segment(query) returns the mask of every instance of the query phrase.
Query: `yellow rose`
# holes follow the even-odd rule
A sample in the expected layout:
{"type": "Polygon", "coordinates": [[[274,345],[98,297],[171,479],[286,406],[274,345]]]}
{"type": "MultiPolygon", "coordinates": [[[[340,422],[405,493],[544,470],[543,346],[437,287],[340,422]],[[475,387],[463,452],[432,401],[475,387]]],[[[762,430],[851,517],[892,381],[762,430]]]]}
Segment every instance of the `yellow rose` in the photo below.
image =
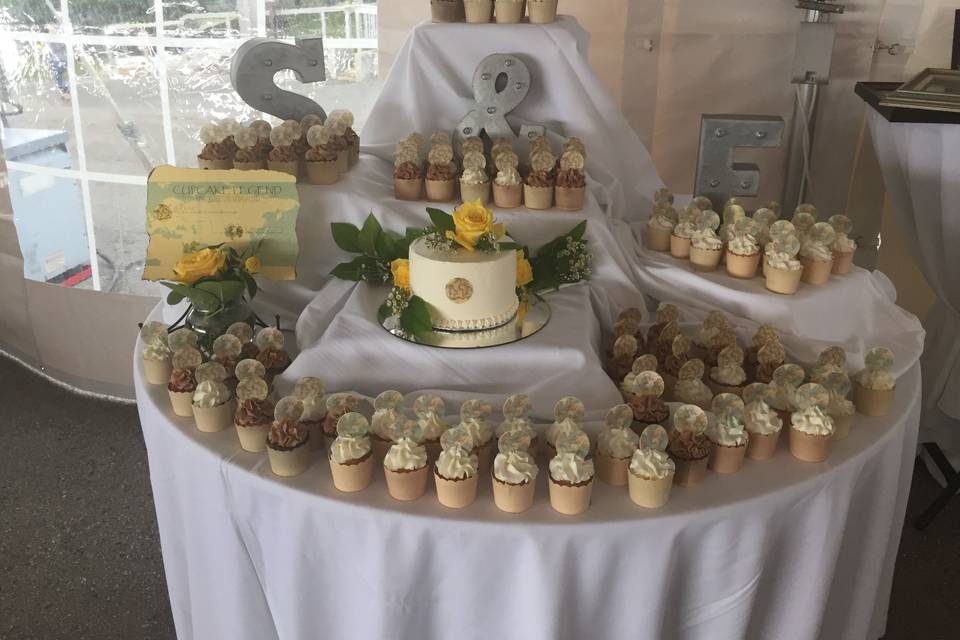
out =
{"type": "Polygon", "coordinates": [[[206,248],[196,252],[184,255],[181,259],[173,268],[176,281],[189,285],[193,284],[202,278],[217,275],[223,268],[227,259],[225,253],[219,249],[213,248],[206,248]]]}
{"type": "Polygon", "coordinates": [[[528,260],[524,256],[523,251],[519,250],[516,251],[517,263],[516,285],[518,288],[529,284],[533,279],[533,272],[532,267],[528,260]]]}
{"type": "Polygon", "coordinates": [[[446,237],[456,242],[468,250],[474,250],[479,238],[488,233],[492,233],[496,239],[504,234],[503,225],[493,223],[493,212],[485,207],[480,199],[472,201],[463,203],[459,208],[454,210],[452,214],[456,232],[446,231],[446,237]]]}
{"type": "Polygon", "coordinates": [[[391,264],[391,270],[394,282],[394,286],[404,289],[410,289],[410,283],[409,260],[405,259],[396,259],[391,264]]]}
{"type": "Polygon", "coordinates": [[[252,274],[255,274],[259,272],[261,267],[261,262],[256,256],[252,256],[247,258],[244,262],[244,266],[246,270],[252,274]]]}

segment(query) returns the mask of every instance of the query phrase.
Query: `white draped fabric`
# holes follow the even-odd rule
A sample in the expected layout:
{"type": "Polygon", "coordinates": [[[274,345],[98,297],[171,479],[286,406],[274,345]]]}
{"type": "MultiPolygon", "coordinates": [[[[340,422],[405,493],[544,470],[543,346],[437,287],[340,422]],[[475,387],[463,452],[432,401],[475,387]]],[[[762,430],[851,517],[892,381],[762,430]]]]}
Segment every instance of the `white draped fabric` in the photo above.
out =
{"type": "Polygon", "coordinates": [[[960,222],[957,218],[956,204],[960,198],[960,126],[952,125],[909,123],[891,123],[872,110],[869,122],[872,136],[898,225],[908,237],[914,258],[937,297],[937,302],[926,319],[927,343],[922,360],[924,381],[923,398],[925,439],[934,439],[955,455],[960,454],[960,318],[960,262],[954,252],[960,244],[960,222]]]}

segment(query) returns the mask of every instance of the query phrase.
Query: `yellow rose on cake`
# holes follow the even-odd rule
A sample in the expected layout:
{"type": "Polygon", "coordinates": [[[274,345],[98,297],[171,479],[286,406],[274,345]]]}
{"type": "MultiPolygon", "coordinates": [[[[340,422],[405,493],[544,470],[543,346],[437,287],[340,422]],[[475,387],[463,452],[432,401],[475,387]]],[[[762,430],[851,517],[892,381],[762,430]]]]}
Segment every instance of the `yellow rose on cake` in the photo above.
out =
{"type": "Polygon", "coordinates": [[[176,281],[190,286],[202,278],[215,276],[222,270],[226,262],[226,254],[218,248],[205,248],[195,252],[184,255],[181,259],[173,268],[176,281]]]}
{"type": "Polygon", "coordinates": [[[392,273],[394,286],[404,289],[410,289],[410,283],[409,260],[405,259],[395,259],[391,264],[391,271],[392,273]]]}
{"type": "Polygon", "coordinates": [[[532,281],[534,276],[532,267],[529,261],[525,258],[522,250],[517,250],[516,253],[517,262],[516,283],[517,288],[522,287],[528,284],[532,281]]]}
{"type": "Polygon", "coordinates": [[[445,236],[468,250],[473,251],[481,237],[487,234],[491,234],[495,240],[504,235],[503,225],[495,223],[493,217],[493,212],[485,207],[480,199],[463,203],[460,207],[454,210],[452,215],[456,231],[447,231],[445,236]]]}

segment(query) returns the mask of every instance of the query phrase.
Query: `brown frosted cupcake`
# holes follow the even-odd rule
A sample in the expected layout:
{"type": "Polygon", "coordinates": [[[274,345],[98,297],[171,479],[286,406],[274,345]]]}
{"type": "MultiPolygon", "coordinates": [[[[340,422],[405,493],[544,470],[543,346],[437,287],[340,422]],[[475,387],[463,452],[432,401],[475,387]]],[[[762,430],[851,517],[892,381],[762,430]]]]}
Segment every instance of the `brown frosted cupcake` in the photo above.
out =
{"type": "Polygon", "coordinates": [[[167,386],[172,408],[175,414],[182,417],[193,417],[193,394],[197,387],[197,381],[195,375],[195,370],[202,362],[202,356],[198,350],[191,346],[182,346],[176,338],[180,336],[176,334],[171,334],[170,345],[175,348],[172,358],[172,365],[173,369],[167,386]]]}
{"type": "Polygon", "coordinates": [[[233,155],[235,151],[235,146],[228,128],[218,123],[205,125],[200,131],[200,138],[204,145],[198,156],[198,167],[202,169],[233,169],[233,155]]]}
{"type": "Polygon", "coordinates": [[[426,192],[427,200],[434,202],[449,202],[454,200],[454,196],[457,173],[457,169],[453,161],[453,150],[451,144],[442,142],[433,144],[428,155],[428,166],[426,174],[426,192]]]}
{"type": "Polygon", "coordinates": [[[708,421],[706,413],[699,407],[692,405],[683,405],[677,409],[674,419],[674,429],[670,434],[667,450],[676,463],[676,472],[674,481],[681,486],[694,486],[701,483],[705,477],[709,457],[712,445],[705,433],[708,421]]]}
{"type": "Polygon", "coordinates": [[[286,396],[279,401],[275,409],[274,420],[267,438],[267,447],[268,457],[272,471],[276,475],[286,477],[299,475],[308,468],[310,462],[309,429],[299,421],[303,412],[303,402],[294,396],[286,396]]]}
{"type": "Polygon", "coordinates": [[[531,154],[530,163],[531,169],[524,182],[524,205],[530,209],[541,210],[550,209],[553,205],[553,199],[555,183],[554,168],[556,160],[549,148],[542,147],[531,154]]]}
{"type": "Polygon", "coordinates": [[[265,379],[268,384],[272,384],[274,378],[285,370],[291,363],[291,358],[284,348],[285,339],[281,331],[273,327],[266,327],[257,334],[256,340],[259,352],[256,358],[265,367],[266,373],[265,379]]]}
{"type": "Polygon", "coordinates": [[[586,187],[586,176],[584,171],[585,163],[585,157],[580,149],[571,147],[562,154],[560,160],[560,170],[557,176],[555,193],[557,208],[567,211],[578,211],[582,209],[586,187]]]}

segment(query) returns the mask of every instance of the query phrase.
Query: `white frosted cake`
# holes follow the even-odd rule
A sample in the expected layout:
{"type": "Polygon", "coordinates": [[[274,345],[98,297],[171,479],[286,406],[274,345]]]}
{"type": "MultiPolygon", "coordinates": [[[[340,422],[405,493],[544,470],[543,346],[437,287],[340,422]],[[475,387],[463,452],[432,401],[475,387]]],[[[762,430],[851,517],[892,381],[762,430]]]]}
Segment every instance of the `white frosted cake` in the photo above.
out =
{"type": "Polygon", "coordinates": [[[474,331],[492,328],[508,323],[515,315],[519,305],[516,293],[517,259],[514,251],[486,252],[461,249],[447,250],[431,248],[423,237],[412,244],[409,251],[410,285],[413,294],[423,299],[428,306],[434,328],[452,331],[474,331]]]}

